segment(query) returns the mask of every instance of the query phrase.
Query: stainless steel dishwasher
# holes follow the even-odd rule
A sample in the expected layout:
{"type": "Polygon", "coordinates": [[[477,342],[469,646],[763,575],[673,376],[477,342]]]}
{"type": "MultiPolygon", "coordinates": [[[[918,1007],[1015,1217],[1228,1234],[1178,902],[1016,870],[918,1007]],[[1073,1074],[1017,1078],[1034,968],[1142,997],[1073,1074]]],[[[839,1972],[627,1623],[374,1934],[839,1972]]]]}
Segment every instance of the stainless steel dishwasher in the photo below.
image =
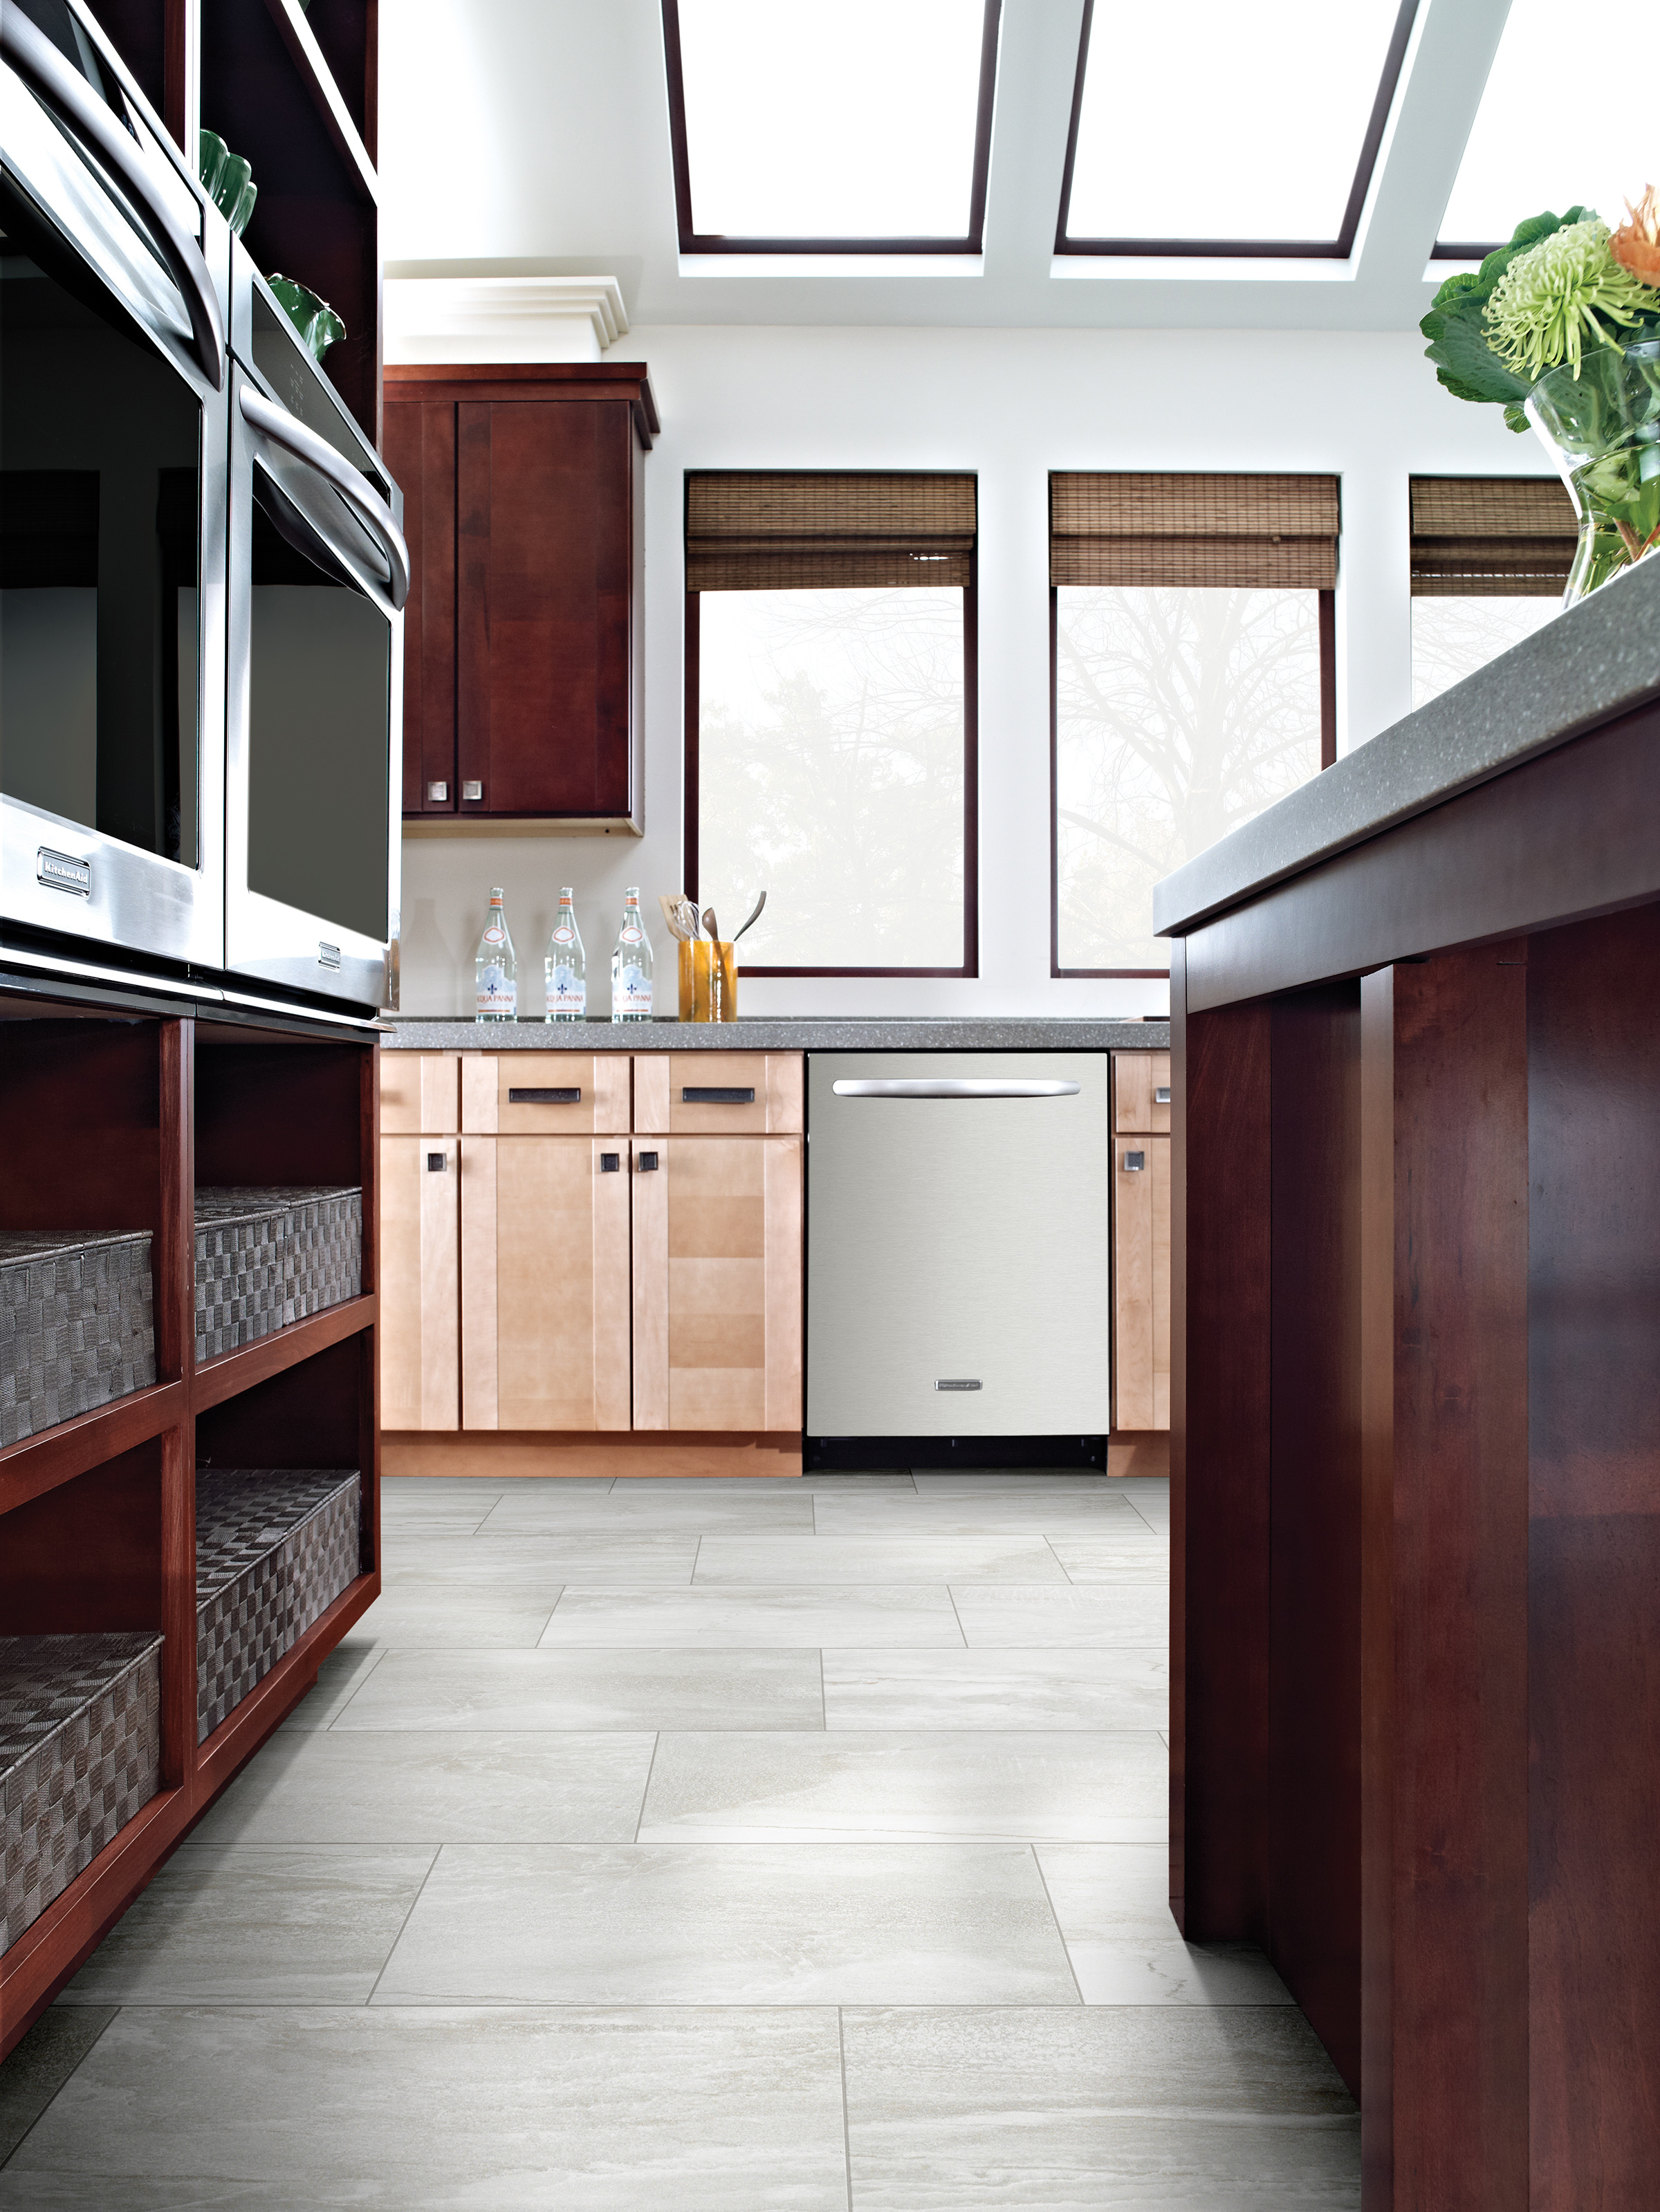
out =
{"type": "Polygon", "coordinates": [[[1110,1197],[1113,1163],[1107,1054],[811,1054],[808,1062],[806,1465],[823,1468],[907,1464],[1104,1465],[1110,1414],[1110,1197]]]}

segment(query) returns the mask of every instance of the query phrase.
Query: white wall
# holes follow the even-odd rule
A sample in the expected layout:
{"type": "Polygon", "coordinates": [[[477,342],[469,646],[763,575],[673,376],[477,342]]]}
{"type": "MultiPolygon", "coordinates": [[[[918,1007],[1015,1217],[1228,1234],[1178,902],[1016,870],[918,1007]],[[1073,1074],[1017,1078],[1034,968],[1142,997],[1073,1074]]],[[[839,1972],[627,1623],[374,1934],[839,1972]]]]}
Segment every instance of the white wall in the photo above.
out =
{"type": "Polygon", "coordinates": [[[683,615],[682,486],[688,468],[826,467],[971,470],[979,475],[980,975],[973,981],[744,979],[744,1012],[1131,1015],[1165,1010],[1163,983],[1058,981],[1049,977],[1049,704],[1047,476],[1051,469],[1335,471],[1341,477],[1343,526],[1338,599],[1340,749],[1348,750],[1410,711],[1408,480],[1410,474],[1543,474],[1545,458],[1533,440],[1506,433],[1495,410],[1460,404],[1438,388],[1416,334],[692,327],[636,327],[614,352],[648,362],[664,432],[647,461],[645,836],[404,838],[403,1011],[415,1014],[471,1011],[471,963],[489,886],[502,883],[520,966],[520,1012],[541,1013],[541,959],[560,883],[575,885],[596,1008],[608,1002],[609,955],[624,885],[638,880],[648,910],[682,878],[683,615]]]}

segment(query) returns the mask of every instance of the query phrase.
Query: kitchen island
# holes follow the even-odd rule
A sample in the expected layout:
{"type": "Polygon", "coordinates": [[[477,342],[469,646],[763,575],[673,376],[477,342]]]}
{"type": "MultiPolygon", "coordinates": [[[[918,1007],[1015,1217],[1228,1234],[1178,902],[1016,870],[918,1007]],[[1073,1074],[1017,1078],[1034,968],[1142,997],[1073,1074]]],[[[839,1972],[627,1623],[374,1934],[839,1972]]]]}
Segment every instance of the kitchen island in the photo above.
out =
{"type": "Polygon", "coordinates": [[[1652,1864],[1660,1809],[1660,1048],[1653,985],[1660,949],[1660,562],[1635,569],[1169,878],[1156,892],[1156,924],[1172,939],[1173,1166],[1171,1895],[1189,1941],[1262,1941],[1362,2102],[1365,2212],[1518,2212],[1651,2202],[1660,2070],[1660,1956],[1652,1864]]]}

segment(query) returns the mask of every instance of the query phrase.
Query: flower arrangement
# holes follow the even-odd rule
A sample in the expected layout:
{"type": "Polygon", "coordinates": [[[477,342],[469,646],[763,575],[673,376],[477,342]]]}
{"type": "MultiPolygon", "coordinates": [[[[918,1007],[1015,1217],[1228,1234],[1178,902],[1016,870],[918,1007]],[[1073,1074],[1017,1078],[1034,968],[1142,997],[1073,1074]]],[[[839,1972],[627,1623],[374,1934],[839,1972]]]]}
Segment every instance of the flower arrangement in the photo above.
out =
{"type": "Polygon", "coordinates": [[[1660,201],[1651,184],[1616,230],[1584,205],[1529,219],[1474,272],[1461,271],[1443,284],[1420,326],[1440,383],[1459,399],[1500,405],[1511,430],[1534,429],[1546,445],[1580,516],[1580,537],[1563,602],[1567,606],[1620,570],[1660,550],[1660,201]]]}

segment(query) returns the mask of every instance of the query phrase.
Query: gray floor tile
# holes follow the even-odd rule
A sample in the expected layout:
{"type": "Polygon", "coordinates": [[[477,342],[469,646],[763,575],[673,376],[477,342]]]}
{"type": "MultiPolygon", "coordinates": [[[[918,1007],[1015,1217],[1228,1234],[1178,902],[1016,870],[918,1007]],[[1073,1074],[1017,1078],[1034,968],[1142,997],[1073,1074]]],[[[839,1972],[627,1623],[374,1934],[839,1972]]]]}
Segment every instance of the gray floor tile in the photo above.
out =
{"type": "Polygon", "coordinates": [[[339,1717],[337,1729],[822,1729],[823,1705],[818,1655],[811,1650],[717,1651],[548,1650],[471,1653],[387,1653],[369,1686],[339,1717]]]}
{"type": "Polygon", "coordinates": [[[410,1583],[386,1588],[344,1640],[341,1649],[356,1650],[380,1644],[394,1648],[462,1650],[535,1647],[561,1595],[563,1585],[556,1581],[538,1589],[500,1590],[481,1586],[410,1583]]]}
{"type": "Polygon", "coordinates": [[[814,1501],[816,1528],[820,1535],[933,1536],[953,1540],[975,1540],[994,1531],[1013,1531],[1027,1538],[1064,1530],[1093,1533],[1140,1521],[1124,1498],[1091,1492],[1072,1497],[1047,1486],[1031,1495],[1004,1491],[969,1501],[952,1493],[883,1492],[843,1497],[821,1495],[814,1501]]]}
{"type": "Polygon", "coordinates": [[[0,2064],[0,2167],[3,2166],[68,2081],[116,2015],[115,2008],[65,2005],[62,2002],[47,2008],[0,2064]]]}
{"type": "Polygon", "coordinates": [[[1169,1572],[1169,1539],[1131,1509],[1121,1510],[1124,1526],[1108,1531],[1055,1530],[1049,1540],[1069,1580],[1076,1583],[1140,1581],[1162,1588],[1167,1586],[1169,1572]]]}
{"type": "Polygon", "coordinates": [[[187,2004],[217,2002],[340,2004],[366,2002],[436,1856],[435,1849],[192,1844],[181,1847],[113,1929],[68,1987],[70,1998],[93,2003],[187,2004]]]}
{"type": "Polygon", "coordinates": [[[575,1734],[489,1731],[374,1734],[330,1730],[308,1734],[278,1732],[230,1786],[194,1833],[215,1843],[415,1844],[459,1842],[618,1841],[634,1835],[655,1738],[648,1734],[575,1734]]]}
{"type": "Polygon", "coordinates": [[[443,1850],[388,1964],[374,2002],[378,2005],[483,2002],[599,2003],[1005,2002],[1079,2003],[1076,1990],[1031,1851],[988,1844],[943,1846],[843,1844],[821,1849],[773,1844],[531,1850],[457,1847],[443,1850]]]}
{"type": "Polygon", "coordinates": [[[635,1529],[616,1534],[473,1535],[469,1537],[383,1529],[383,1572],[392,1588],[473,1585],[502,1595],[576,1582],[640,1586],[690,1583],[699,1546],[696,1535],[654,1536],[635,1529]]]}
{"type": "Polygon", "coordinates": [[[1065,1838],[1156,1840],[1166,1833],[1169,1759],[1155,1732],[842,1732],[666,1734],[660,1739],[641,1821],[640,1840],[721,1843],[765,1838],[806,1844],[902,1838],[1065,1838]]]}
{"type": "Polygon", "coordinates": [[[384,1647],[354,1641],[337,1646],[320,1665],[317,1683],[294,1709],[283,1726],[297,1731],[326,1728],[344,1710],[382,1657],[384,1647]]]}
{"type": "Polygon", "coordinates": [[[0,2207],[71,2206],[81,2212],[167,2212],[212,2205],[258,2212],[347,2207],[380,2212],[845,2212],[847,2201],[837,2021],[833,2008],[463,2012],[359,2009],[126,2011],[0,2180],[0,2207]]]}
{"type": "Polygon", "coordinates": [[[829,1729],[1158,1729],[1168,1715],[1168,1659],[1161,1650],[1079,1653],[1052,1648],[1031,1650],[884,1651],[825,1650],[823,1655],[825,1721],[829,1729]]]}
{"type": "Polygon", "coordinates": [[[962,1647],[963,1637],[948,1589],[935,1586],[767,1588],[721,1587],[643,1590],[567,1589],[546,1626],[543,1646],[700,1648],[856,1646],[962,1647]]]}
{"type": "Polygon", "coordinates": [[[1246,1945],[1190,1946],[1183,1942],[1169,1905],[1169,1854],[1163,1844],[1043,1844],[1037,1854],[1085,2002],[1105,2004],[1280,2004],[1292,2002],[1289,1993],[1260,1949],[1246,1945]]]}
{"type": "Polygon", "coordinates": [[[1037,1853],[1064,1937],[1095,1942],[1162,1944],[1178,1940],[1179,1933],[1170,1907],[1170,1854],[1166,1843],[1043,1843],[1037,1853]]]}
{"type": "MultiPolygon", "coordinates": [[[[765,1491],[785,1495],[845,1493],[856,1486],[864,1490],[913,1491],[915,1486],[909,1470],[891,1470],[855,1475],[807,1472],[798,1476],[708,1477],[697,1479],[697,1488],[717,1492],[742,1492],[765,1491]]],[[[686,1477],[630,1477],[620,1479],[618,1486],[643,1493],[652,1492],[670,1496],[682,1494],[690,1486],[686,1477]]]]}
{"type": "Polygon", "coordinates": [[[700,1586],[719,1583],[848,1583],[860,1585],[991,1580],[1024,1583],[1062,1583],[1066,1576],[1055,1555],[1042,1538],[1030,1533],[999,1533],[955,1539],[911,1534],[893,1537],[820,1535],[781,1532],[739,1536],[721,1534],[706,1538],[699,1550],[694,1581],[700,1586]]]}
{"type": "Polygon", "coordinates": [[[965,1640],[971,1649],[1065,1646],[1074,1649],[1168,1650],[1168,1594],[1162,1581],[1157,1583],[1141,1582],[1091,1588],[952,1583],[952,1592],[965,1640]]]}
{"type": "Polygon", "coordinates": [[[852,2187],[854,2212],[960,2212],[993,2207],[1010,2212],[1354,2212],[1359,2203],[1359,2118],[1345,2088],[1301,2014],[1285,2006],[1208,2011],[1174,2008],[850,2010],[843,2014],[852,2187]]]}
{"type": "Polygon", "coordinates": [[[706,1532],[778,1528],[812,1529],[814,1500],[810,1492],[753,1478],[748,1485],[716,1487],[712,1480],[688,1481],[667,1495],[653,1482],[648,1491],[628,1482],[601,1494],[567,1492],[552,1484],[509,1491],[491,1512],[482,1533],[492,1537],[525,1533],[620,1534],[642,1530],[660,1535],[697,1535],[706,1532]]]}

